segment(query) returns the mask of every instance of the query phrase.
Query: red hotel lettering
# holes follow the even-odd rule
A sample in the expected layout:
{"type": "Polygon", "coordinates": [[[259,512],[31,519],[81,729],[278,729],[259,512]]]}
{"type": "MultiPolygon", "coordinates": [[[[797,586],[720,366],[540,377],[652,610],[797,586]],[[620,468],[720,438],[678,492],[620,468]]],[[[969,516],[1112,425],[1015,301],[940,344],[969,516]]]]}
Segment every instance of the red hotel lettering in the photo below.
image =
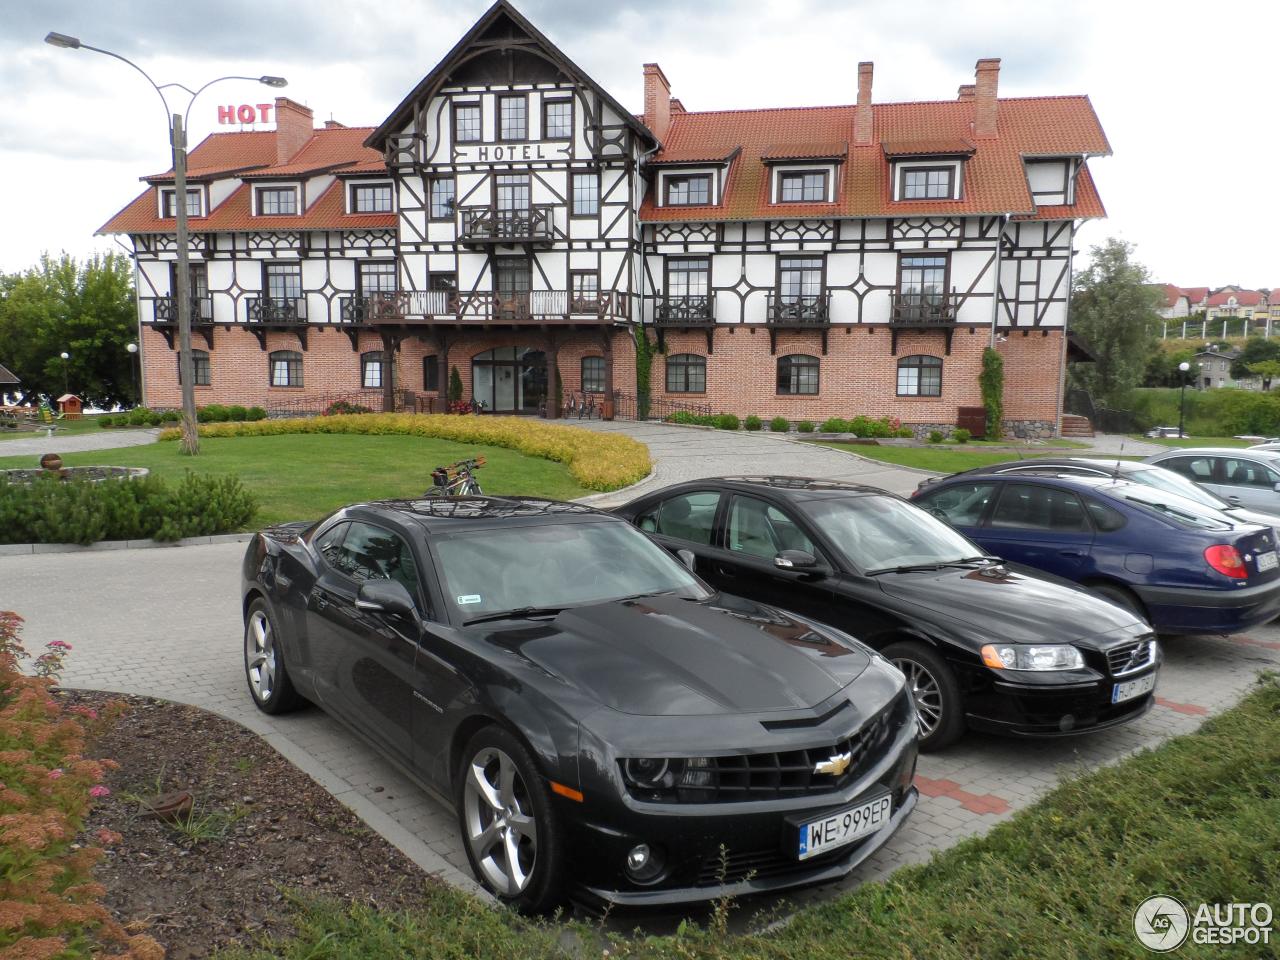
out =
{"type": "Polygon", "coordinates": [[[234,123],[234,106],[218,106],[218,122],[222,124],[234,123]]]}
{"type": "Polygon", "coordinates": [[[237,107],[237,119],[242,123],[253,123],[256,119],[256,110],[252,105],[244,104],[237,107]]]}
{"type": "Polygon", "coordinates": [[[223,124],[231,124],[235,123],[248,124],[270,121],[270,113],[275,105],[271,103],[262,103],[254,105],[247,104],[218,106],[218,123],[223,124]]]}
{"type": "Polygon", "coordinates": [[[262,103],[257,104],[257,108],[261,122],[270,122],[270,112],[275,105],[271,103],[262,103]]]}

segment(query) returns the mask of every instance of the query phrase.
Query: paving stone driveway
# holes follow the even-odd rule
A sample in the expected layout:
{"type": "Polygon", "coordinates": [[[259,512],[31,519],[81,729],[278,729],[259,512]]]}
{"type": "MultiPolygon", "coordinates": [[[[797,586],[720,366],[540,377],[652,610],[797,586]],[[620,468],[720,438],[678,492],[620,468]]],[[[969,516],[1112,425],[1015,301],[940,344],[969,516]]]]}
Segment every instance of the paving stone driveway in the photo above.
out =
{"type": "MultiPolygon", "coordinates": [[[[162,697],[200,706],[237,721],[261,735],[419,864],[464,887],[474,890],[452,813],[421,793],[340,726],[315,708],[277,719],[260,714],[251,704],[241,668],[238,568],[244,545],[232,543],[178,548],[0,557],[0,609],[14,609],[27,619],[25,638],[31,649],[58,638],[74,645],[65,679],[68,685],[162,697]]],[[[824,897],[895,869],[985,829],[1036,799],[1063,775],[1110,761],[1196,727],[1208,715],[1230,706],[1250,687],[1259,669],[1280,669],[1280,629],[1268,625],[1242,638],[1203,636],[1168,640],[1157,706],[1143,720],[1103,735],[1029,743],[973,735],[942,755],[922,757],[917,781],[923,797],[913,817],[887,846],[844,883],[799,893],[800,902],[824,897]]],[[[701,475],[750,472],[827,473],[906,491],[918,477],[830,451],[811,451],[770,438],[722,435],[646,424],[635,428],[659,458],[658,484],[701,475]]]]}

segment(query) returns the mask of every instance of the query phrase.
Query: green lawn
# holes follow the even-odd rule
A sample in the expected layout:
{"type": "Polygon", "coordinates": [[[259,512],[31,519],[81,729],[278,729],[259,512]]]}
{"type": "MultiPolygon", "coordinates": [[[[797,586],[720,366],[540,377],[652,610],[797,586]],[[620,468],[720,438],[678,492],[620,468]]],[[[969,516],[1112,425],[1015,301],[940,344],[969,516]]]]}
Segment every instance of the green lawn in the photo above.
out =
{"type": "Polygon", "coordinates": [[[1150,438],[1136,434],[1131,435],[1133,439],[1171,447],[1218,447],[1241,448],[1250,446],[1257,441],[1240,440],[1234,437],[1206,437],[1190,436],[1186,438],[1150,438]]]}
{"type": "Polygon", "coordinates": [[[819,444],[884,462],[944,474],[954,473],[969,469],[1018,459],[1059,454],[1062,449],[1044,446],[1011,449],[1007,446],[998,451],[990,449],[990,445],[933,445],[926,447],[902,447],[822,441],[819,444]]]}
{"type": "MultiPolygon", "coordinates": [[[[939,853],[927,864],[901,869],[886,881],[868,883],[827,903],[800,910],[787,925],[771,933],[729,935],[719,913],[706,928],[689,923],[672,937],[608,937],[593,927],[527,923],[440,884],[426,909],[408,915],[313,902],[298,909],[296,937],[264,944],[254,952],[230,951],[221,958],[361,960],[390,957],[435,960],[473,958],[561,960],[591,956],[656,960],[981,960],[1151,958],[1135,937],[1132,924],[1135,908],[1148,896],[1168,893],[1195,910],[1200,903],[1275,901],[1280,880],[1280,689],[1273,676],[1240,704],[1196,731],[1111,766],[1068,780],[1039,801],[986,833],[939,853]]],[[[1188,939],[1175,956],[1190,958],[1275,956],[1273,945],[1206,946],[1188,939]]]]}
{"type": "MultiPolygon", "coordinates": [[[[97,424],[98,415],[89,415],[76,420],[62,420],[56,422],[57,429],[54,434],[55,438],[61,436],[102,432],[102,428],[97,424]]],[[[0,441],[11,439],[28,439],[45,437],[45,433],[43,429],[33,432],[29,430],[20,430],[0,429],[0,441]]]]}
{"type": "MultiPolygon", "coordinates": [[[[504,448],[406,436],[380,436],[311,434],[232,438],[203,438],[198,458],[183,457],[175,440],[151,445],[69,454],[64,459],[67,465],[101,464],[146,467],[166,478],[181,477],[184,471],[237,475],[259,500],[260,509],[254,527],[283,521],[318,518],[341,505],[365,499],[421,495],[431,484],[429,473],[436,466],[483,454],[489,462],[477,474],[484,491],[497,494],[528,494],[568,500],[591,493],[577,484],[563,464],[523,455],[504,448]]],[[[0,468],[35,466],[38,457],[0,457],[0,468]]]]}

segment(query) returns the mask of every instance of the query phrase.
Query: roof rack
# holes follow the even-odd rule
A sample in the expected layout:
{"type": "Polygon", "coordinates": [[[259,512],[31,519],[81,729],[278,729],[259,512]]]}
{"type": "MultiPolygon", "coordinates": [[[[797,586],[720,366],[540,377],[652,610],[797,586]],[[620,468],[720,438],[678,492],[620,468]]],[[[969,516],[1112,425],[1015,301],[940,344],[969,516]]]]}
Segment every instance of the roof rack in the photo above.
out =
{"type": "Polygon", "coordinates": [[[756,484],[786,489],[815,490],[866,490],[871,489],[868,485],[838,480],[789,476],[779,476],[762,475],[758,476],[728,476],[719,479],[728,482],[738,482],[756,484]]]}
{"type": "Polygon", "coordinates": [[[508,518],[563,514],[583,515],[599,512],[586,505],[535,497],[512,497],[478,496],[442,497],[375,501],[376,505],[409,512],[425,518],[458,519],[508,518]]]}

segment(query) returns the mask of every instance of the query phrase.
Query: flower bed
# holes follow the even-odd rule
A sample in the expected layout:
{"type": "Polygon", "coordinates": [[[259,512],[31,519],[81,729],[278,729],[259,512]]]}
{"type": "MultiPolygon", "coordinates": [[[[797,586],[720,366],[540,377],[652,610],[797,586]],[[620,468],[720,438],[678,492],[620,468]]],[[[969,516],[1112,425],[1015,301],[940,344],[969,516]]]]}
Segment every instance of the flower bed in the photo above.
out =
{"type": "MultiPolygon", "coordinates": [[[[566,464],[572,477],[584,488],[609,492],[645,479],[652,467],[646,446],[632,438],[616,434],[607,434],[517,417],[399,414],[358,414],[317,418],[270,420],[257,422],[208,424],[200,427],[201,437],[247,437],[289,434],[325,434],[405,435],[503,447],[528,455],[566,464]]],[[[181,432],[168,429],[160,434],[160,440],[176,440],[181,432]]]]}
{"type": "MultiPolygon", "coordinates": [[[[148,936],[130,936],[111,918],[100,901],[105,891],[92,877],[92,867],[103,854],[102,847],[76,840],[93,800],[110,792],[101,782],[111,762],[84,759],[85,740],[100,717],[91,710],[66,709],[54,695],[54,683],[70,646],[55,640],[34,663],[34,675],[23,674],[19,662],[27,657],[18,636],[21,618],[11,612],[0,611],[0,902],[0,956],[36,959],[100,956],[160,960],[164,951],[148,936]]],[[[118,842],[119,836],[105,829],[93,838],[102,845],[118,842]]]]}

